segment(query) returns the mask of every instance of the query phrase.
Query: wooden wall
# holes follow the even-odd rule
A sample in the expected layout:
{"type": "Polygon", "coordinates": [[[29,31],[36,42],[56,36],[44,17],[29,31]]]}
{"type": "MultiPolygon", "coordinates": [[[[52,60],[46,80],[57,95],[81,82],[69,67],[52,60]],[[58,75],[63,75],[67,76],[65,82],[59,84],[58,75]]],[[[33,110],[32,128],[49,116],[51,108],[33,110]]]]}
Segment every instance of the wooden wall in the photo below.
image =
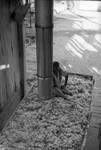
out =
{"type": "Polygon", "coordinates": [[[24,66],[23,62],[24,60],[23,53],[24,55],[23,48],[23,43],[22,28],[22,24],[18,25],[17,24],[11,17],[11,14],[17,5],[18,4],[18,0],[0,0],[0,131],[11,114],[14,110],[19,101],[20,100],[21,100],[24,95],[24,66]]]}

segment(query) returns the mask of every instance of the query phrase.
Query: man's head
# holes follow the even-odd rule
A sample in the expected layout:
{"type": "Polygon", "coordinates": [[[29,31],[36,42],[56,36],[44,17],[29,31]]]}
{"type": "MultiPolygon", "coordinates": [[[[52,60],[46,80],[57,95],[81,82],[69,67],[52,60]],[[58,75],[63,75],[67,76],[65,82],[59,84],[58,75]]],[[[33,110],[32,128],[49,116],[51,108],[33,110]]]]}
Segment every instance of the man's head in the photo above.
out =
{"type": "Polygon", "coordinates": [[[54,72],[59,71],[59,62],[58,61],[54,61],[53,64],[53,72],[56,71],[54,72]]]}

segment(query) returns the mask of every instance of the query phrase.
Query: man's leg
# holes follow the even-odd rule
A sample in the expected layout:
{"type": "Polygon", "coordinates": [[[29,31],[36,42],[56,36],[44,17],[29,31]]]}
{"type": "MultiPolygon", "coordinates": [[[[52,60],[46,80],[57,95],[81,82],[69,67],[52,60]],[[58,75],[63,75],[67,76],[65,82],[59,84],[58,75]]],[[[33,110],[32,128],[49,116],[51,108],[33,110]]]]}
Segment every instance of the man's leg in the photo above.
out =
{"type": "Polygon", "coordinates": [[[54,87],[53,92],[54,95],[57,96],[61,97],[65,99],[67,99],[67,95],[66,97],[65,94],[61,91],[62,90],[56,87],[54,87]]]}
{"type": "Polygon", "coordinates": [[[70,92],[64,87],[65,88],[62,87],[61,89],[63,93],[71,96],[74,95],[70,92]]]}

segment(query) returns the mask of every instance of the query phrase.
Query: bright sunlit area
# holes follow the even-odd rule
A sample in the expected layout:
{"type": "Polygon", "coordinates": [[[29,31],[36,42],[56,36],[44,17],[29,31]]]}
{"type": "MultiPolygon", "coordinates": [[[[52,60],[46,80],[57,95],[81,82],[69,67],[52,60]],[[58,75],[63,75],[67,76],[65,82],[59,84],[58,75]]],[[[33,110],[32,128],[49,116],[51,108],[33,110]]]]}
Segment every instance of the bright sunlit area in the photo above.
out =
{"type": "Polygon", "coordinates": [[[90,11],[97,11],[99,7],[99,3],[100,5],[101,3],[100,1],[79,1],[78,6],[79,9],[87,11],[87,10],[90,11]]]}
{"type": "Polygon", "coordinates": [[[78,9],[88,11],[99,11],[101,8],[100,4],[101,6],[101,2],[99,1],[84,1],[70,0],[63,0],[59,1],[57,0],[55,1],[54,2],[54,7],[56,11],[57,9],[57,12],[60,12],[67,9],[67,8],[69,4],[70,8],[74,9],[78,9]]]}

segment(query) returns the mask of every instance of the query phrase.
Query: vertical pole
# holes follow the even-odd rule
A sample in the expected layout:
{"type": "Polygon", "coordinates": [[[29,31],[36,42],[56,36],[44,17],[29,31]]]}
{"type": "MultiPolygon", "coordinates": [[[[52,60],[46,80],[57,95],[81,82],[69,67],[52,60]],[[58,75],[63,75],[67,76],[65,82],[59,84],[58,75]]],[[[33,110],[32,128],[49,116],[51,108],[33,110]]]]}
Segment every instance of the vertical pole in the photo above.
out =
{"type": "Polygon", "coordinates": [[[50,99],[51,97],[51,91],[52,85],[51,87],[52,79],[52,68],[53,50],[53,0],[35,0],[35,5],[36,23],[35,21],[36,29],[36,38],[37,56],[37,66],[38,84],[38,93],[40,98],[43,99],[50,99]]]}
{"type": "Polygon", "coordinates": [[[21,90],[21,98],[23,98],[25,93],[25,54],[24,50],[23,35],[23,23],[18,23],[17,25],[18,39],[19,44],[18,42],[19,46],[19,55],[20,69],[20,78],[21,78],[20,82],[21,90]]]}

